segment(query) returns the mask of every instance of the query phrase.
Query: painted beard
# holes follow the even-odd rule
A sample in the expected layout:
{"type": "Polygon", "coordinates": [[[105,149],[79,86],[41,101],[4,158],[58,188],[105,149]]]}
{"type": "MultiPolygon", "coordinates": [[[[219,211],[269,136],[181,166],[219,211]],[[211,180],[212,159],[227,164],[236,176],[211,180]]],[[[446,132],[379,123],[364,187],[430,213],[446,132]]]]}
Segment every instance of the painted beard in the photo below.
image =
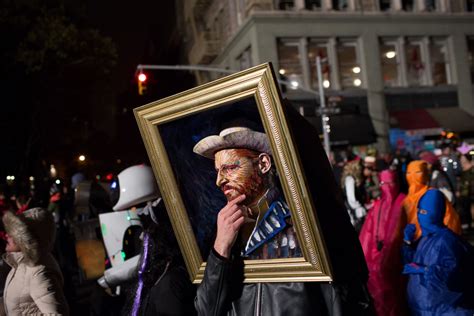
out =
{"type": "Polygon", "coordinates": [[[228,201],[230,201],[244,193],[246,197],[242,204],[247,206],[251,205],[256,202],[265,191],[263,187],[263,179],[256,169],[249,177],[243,177],[227,183],[221,186],[221,190],[225,195],[228,201]]]}
{"type": "Polygon", "coordinates": [[[264,175],[260,172],[258,161],[259,154],[247,149],[225,149],[215,153],[215,166],[218,173],[216,183],[229,202],[244,193],[246,198],[241,204],[245,206],[249,206],[256,202],[265,191],[264,175]]]}

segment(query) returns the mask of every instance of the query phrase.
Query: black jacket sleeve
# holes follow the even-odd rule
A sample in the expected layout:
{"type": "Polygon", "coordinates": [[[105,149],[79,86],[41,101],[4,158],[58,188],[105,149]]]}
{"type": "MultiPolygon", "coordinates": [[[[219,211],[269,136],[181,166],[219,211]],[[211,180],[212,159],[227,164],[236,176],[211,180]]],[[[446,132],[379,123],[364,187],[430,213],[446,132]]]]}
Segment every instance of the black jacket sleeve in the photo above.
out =
{"type": "Polygon", "coordinates": [[[230,274],[231,266],[231,262],[221,257],[213,250],[212,250],[209,255],[203,280],[198,288],[195,300],[195,307],[199,316],[209,315],[216,316],[225,315],[227,311],[227,307],[230,300],[230,283],[231,278],[230,274]]]}

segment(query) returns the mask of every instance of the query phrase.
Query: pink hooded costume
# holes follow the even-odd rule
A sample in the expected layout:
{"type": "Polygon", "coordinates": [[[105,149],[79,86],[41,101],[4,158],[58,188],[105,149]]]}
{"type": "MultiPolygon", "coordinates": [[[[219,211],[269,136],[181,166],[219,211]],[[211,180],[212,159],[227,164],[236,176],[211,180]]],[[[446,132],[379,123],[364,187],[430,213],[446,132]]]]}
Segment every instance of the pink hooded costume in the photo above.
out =
{"type": "Polygon", "coordinates": [[[397,316],[406,314],[405,291],[404,292],[405,283],[401,274],[402,266],[400,253],[402,238],[399,233],[400,230],[398,226],[403,212],[402,205],[405,195],[401,193],[400,194],[395,171],[386,170],[381,172],[379,176],[381,191],[381,197],[375,201],[373,208],[369,210],[368,214],[359,236],[366,260],[369,271],[368,289],[374,300],[374,304],[378,315],[397,316]]]}

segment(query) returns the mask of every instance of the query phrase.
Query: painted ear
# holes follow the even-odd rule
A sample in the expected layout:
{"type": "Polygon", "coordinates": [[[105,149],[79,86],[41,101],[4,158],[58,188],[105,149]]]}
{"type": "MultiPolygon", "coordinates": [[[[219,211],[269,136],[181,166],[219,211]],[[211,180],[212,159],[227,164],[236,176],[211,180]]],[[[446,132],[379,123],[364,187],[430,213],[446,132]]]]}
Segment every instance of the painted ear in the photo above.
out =
{"type": "Polygon", "coordinates": [[[265,153],[261,153],[258,158],[259,160],[258,164],[261,172],[263,174],[267,173],[271,168],[272,164],[270,155],[269,155],[265,153]]]}

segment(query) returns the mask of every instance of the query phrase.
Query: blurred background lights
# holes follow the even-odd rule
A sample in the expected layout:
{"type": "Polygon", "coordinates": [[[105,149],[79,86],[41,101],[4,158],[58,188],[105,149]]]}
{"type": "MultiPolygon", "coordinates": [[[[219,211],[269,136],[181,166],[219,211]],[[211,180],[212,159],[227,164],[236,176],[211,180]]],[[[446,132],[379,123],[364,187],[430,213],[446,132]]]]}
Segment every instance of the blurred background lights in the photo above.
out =
{"type": "Polygon", "coordinates": [[[51,163],[50,168],[50,175],[53,179],[54,178],[57,176],[57,171],[53,163],[52,165],[51,163]]]}
{"type": "Polygon", "coordinates": [[[61,182],[58,178],[55,182],[55,183],[59,185],[61,182]]]}
{"type": "Polygon", "coordinates": [[[291,82],[291,86],[294,90],[295,89],[299,86],[299,83],[297,81],[293,80],[291,82]]]}
{"type": "Polygon", "coordinates": [[[323,87],[325,88],[329,88],[330,86],[330,81],[328,80],[324,80],[323,83],[323,87]]]}
{"type": "Polygon", "coordinates": [[[357,78],[358,79],[355,79],[353,83],[354,83],[354,86],[360,86],[362,82],[361,80],[357,78]]]}
{"type": "Polygon", "coordinates": [[[286,74],[286,70],[282,68],[282,69],[279,70],[279,72],[281,75],[285,75],[286,74]]]}
{"type": "Polygon", "coordinates": [[[80,155],[78,158],[79,161],[84,162],[86,159],[85,155],[80,155]]]}
{"type": "Polygon", "coordinates": [[[357,66],[352,68],[353,73],[356,73],[357,74],[361,72],[361,68],[357,66]]]}

